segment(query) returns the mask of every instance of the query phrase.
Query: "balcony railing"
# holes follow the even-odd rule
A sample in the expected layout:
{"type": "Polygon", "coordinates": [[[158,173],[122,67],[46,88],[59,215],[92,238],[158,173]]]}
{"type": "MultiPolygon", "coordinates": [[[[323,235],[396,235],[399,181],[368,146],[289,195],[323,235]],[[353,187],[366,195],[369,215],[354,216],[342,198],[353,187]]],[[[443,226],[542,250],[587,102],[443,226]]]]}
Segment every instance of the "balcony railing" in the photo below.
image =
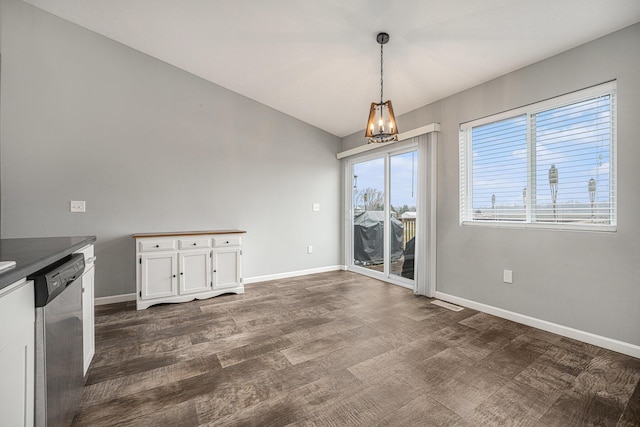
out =
{"type": "Polygon", "coordinates": [[[405,248],[408,241],[415,236],[416,230],[416,218],[401,218],[403,226],[403,248],[405,248]]]}

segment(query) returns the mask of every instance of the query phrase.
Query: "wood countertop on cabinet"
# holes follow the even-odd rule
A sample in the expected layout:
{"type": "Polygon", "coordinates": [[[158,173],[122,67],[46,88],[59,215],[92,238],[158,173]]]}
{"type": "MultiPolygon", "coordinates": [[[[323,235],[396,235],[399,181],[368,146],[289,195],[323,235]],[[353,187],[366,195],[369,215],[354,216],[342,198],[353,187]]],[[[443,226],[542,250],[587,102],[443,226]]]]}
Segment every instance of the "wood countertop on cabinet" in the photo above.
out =
{"type": "Polygon", "coordinates": [[[224,234],[243,234],[247,232],[243,230],[232,229],[228,230],[214,230],[192,231],[161,232],[149,233],[138,233],[131,236],[134,238],[152,238],[157,237],[180,236],[209,235],[224,234]]]}

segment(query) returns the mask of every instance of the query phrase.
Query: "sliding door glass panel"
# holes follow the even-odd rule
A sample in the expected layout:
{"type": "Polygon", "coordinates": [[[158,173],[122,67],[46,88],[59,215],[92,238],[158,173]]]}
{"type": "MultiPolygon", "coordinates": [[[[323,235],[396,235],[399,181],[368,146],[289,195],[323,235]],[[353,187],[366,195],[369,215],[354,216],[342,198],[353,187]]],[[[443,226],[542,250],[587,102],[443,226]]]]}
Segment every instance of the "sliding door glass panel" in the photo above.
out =
{"type": "Polygon", "coordinates": [[[352,246],[353,265],[362,267],[372,270],[383,272],[385,263],[384,236],[385,172],[384,157],[372,160],[353,164],[352,228],[353,232],[352,246]]]}
{"type": "Polygon", "coordinates": [[[389,181],[390,213],[389,222],[391,226],[388,235],[390,243],[390,267],[389,271],[391,275],[400,276],[410,280],[414,280],[414,263],[416,231],[417,183],[417,171],[418,151],[412,151],[390,156],[389,175],[389,181]]]}

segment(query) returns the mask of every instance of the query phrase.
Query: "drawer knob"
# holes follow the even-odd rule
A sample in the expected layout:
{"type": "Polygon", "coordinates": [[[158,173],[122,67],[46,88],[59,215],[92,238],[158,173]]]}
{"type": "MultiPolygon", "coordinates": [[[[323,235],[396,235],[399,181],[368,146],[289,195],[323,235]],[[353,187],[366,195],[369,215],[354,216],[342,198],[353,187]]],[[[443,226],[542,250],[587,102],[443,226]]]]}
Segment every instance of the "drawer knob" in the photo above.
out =
{"type": "Polygon", "coordinates": [[[229,244],[229,241],[226,241],[226,244],[229,244]]]}
{"type": "Polygon", "coordinates": [[[175,274],[171,277],[176,278],[176,275],[175,274]]]}
{"type": "Polygon", "coordinates": [[[157,245],[154,246],[157,248],[161,247],[157,244],[157,245]]]}
{"type": "Polygon", "coordinates": [[[193,243],[193,246],[196,246],[197,244],[198,243],[193,243]]]}
{"type": "Polygon", "coordinates": [[[180,275],[183,276],[184,274],[185,273],[181,272],[180,275]]]}

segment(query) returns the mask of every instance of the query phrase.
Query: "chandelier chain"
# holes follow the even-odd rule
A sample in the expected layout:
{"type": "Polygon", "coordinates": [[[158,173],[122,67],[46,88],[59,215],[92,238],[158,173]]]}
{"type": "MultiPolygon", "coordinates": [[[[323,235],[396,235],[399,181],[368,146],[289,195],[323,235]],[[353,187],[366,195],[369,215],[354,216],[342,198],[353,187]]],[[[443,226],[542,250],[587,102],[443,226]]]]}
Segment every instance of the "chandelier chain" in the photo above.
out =
{"type": "Polygon", "coordinates": [[[381,76],[380,81],[380,85],[381,89],[380,94],[380,104],[384,103],[383,102],[383,46],[384,46],[381,42],[380,47],[381,52],[380,59],[380,72],[381,76]]]}

